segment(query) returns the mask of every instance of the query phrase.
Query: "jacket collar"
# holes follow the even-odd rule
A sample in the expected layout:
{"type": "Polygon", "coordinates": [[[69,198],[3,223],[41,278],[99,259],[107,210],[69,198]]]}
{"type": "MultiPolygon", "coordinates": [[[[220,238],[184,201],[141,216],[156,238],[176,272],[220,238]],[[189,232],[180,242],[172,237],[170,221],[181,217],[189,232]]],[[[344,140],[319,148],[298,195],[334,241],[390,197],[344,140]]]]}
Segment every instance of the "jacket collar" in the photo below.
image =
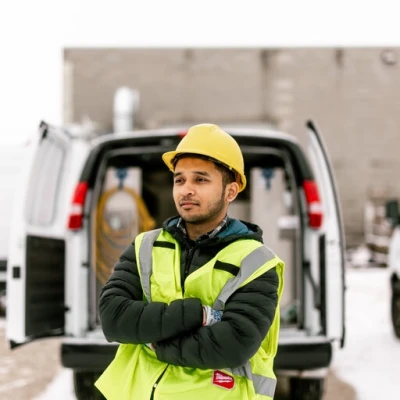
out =
{"type": "MultiPolygon", "coordinates": [[[[261,229],[258,225],[248,222],[233,218],[227,216],[226,222],[215,234],[212,238],[214,240],[218,239],[221,240],[234,240],[239,237],[242,238],[246,237],[257,240],[263,242],[262,237],[263,233],[261,229]]],[[[178,223],[180,220],[180,216],[171,217],[164,222],[163,227],[165,229],[178,239],[178,237],[187,239],[187,237],[184,233],[181,228],[178,227],[178,223]]],[[[204,240],[204,234],[201,238],[202,243],[204,240]]]]}
{"type": "MultiPolygon", "coordinates": [[[[216,236],[220,231],[226,227],[229,220],[229,218],[228,213],[219,224],[217,227],[210,231],[205,234],[199,236],[195,241],[197,242],[212,238],[216,236]]],[[[182,218],[180,216],[179,219],[177,223],[177,227],[182,233],[186,238],[188,238],[186,229],[185,224],[182,218]]]]}

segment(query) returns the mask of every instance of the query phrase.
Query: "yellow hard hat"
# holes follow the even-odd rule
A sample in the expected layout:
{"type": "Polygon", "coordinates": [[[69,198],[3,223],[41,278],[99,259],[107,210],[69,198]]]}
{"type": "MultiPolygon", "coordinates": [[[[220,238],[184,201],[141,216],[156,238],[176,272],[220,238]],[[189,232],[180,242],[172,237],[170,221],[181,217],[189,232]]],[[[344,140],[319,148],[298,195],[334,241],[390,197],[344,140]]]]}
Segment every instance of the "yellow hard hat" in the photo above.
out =
{"type": "Polygon", "coordinates": [[[187,133],[178,145],[175,151],[166,152],[162,155],[162,159],[171,171],[174,172],[174,158],[179,154],[190,153],[197,154],[209,157],[221,163],[229,169],[234,171],[238,179],[239,188],[239,192],[243,190],[246,186],[246,179],[244,171],[244,162],[241,150],[234,138],[224,131],[218,126],[214,124],[200,124],[191,127],[187,133]]]}

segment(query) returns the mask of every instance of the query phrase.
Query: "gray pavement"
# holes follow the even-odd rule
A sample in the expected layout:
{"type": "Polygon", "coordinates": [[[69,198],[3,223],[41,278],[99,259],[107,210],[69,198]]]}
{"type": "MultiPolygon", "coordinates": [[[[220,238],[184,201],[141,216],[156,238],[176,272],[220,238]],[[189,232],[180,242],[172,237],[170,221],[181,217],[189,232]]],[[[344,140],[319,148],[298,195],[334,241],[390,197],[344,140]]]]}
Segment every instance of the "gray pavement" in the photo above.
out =
{"type": "Polygon", "coordinates": [[[60,361],[59,347],[60,339],[56,338],[39,340],[11,350],[8,347],[4,333],[4,319],[0,319],[0,400],[30,400],[42,392],[61,368],[60,361]]]}
{"type": "MultiPolygon", "coordinates": [[[[31,400],[44,391],[46,387],[55,377],[61,371],[60,356],[60,339],[56,338],[39,340],[11,350],[8,347],[4,333],[5,324],[4,319],[0,318],[0,400],[31,400]]],[[[356,400],[354,390],[348,385],[337,378],[334,374],[329,372],[326,382],[326,392],[323,400],[356,400]]],[[[288,382],[283,378],[278,378],[279,382],[275,400],[289,400],[288,391],[288,382]]]]}

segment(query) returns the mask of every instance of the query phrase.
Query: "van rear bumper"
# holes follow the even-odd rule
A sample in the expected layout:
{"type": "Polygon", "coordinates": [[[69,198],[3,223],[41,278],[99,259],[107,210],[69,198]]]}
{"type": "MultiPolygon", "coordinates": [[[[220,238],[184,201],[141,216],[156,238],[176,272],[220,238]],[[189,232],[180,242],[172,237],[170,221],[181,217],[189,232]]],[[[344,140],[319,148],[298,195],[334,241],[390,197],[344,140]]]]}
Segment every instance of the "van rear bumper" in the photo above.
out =
{"type": "MultiPolygon", "coordinates": [[[[330,366],[332,355],[332,346],[330,342],[323,342],[311,343],[289,343],[279,344],[278,353],[275,359],[275,370],[305,370],[323,368],[330,366]]],[[[91,370],[89,371],[103,370],[107,367],[114,357],[117,348],[117,344],[97,343],[88,343],[80,340],[80,342],[64,342],[61,346],[61,362],[64,367],[79,370],[91,370]]]]}
{"type": "Polygon", "coordinates": [[[103,371],[110,363],[114,358],[118,345],[116,344],[84,342],[83,340],[80,342],[63,342],[61,345],[61,362],[63,367],[83,371],[85,370],[90,371],[103,371]]]}
{"type": "Polygon", "coordinates": [[[278,352],[275,358],[274,365],[274,370],[305,370],[325,368],[330,365],[332,358],[332,343],[323,341],[325,342],[290,343],[279,343],[278,352]]]}

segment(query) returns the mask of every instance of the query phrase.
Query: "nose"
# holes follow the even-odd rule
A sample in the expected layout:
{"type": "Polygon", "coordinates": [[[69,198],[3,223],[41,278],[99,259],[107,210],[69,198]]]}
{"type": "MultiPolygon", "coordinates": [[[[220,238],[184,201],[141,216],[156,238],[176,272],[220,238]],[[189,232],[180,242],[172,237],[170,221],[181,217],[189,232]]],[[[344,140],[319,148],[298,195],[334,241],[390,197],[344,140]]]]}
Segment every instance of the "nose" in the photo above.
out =
{"type": "Polygon", "coordinates": [[[183,185],[180,186],[180,190],[181,194],[185,197],[194,195],[195,192],[194,187],[190,182],[186,181],[183,185]]]}

